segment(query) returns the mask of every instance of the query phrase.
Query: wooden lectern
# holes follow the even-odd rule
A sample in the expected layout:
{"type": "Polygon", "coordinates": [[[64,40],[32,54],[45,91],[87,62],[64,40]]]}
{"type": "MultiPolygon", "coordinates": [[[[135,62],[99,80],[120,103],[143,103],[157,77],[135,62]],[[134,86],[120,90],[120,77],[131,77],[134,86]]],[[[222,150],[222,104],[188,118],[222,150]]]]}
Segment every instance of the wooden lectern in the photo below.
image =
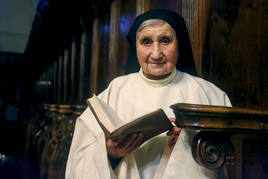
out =
{"type": "Polygon", "coordinates": [[[251,178],[258,179],[268,179],[268,111],[261,111],[241,108],[201,105],[196,105],[179,103],[171,106],[176,116],[176,125],[183,128],[190,128],[198,131],[193,140],[192,149],[193,157],[197,163],[211,170],[223,167],[224,171],[224,178],[229,179],[247,179],[251,178]]]}

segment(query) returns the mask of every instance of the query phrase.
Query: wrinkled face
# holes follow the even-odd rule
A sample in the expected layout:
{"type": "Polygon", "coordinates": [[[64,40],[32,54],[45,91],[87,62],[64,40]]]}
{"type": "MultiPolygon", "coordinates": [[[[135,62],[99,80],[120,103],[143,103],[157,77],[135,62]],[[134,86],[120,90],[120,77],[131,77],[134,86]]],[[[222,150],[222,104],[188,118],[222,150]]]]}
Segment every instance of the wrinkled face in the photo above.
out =
{"type": "Polygon", "coordinates": [[[172,31],[172,27],[167,23],[162,23],[160,24],[149,25],[140,30],[137,35],[136,47],[137,49],[137,55],[139,62],[144,74],[147,78],[154,79],[160,79],[164,78],[170,74],[176,66],[177,60],[179,55],[178,52],[178,46],[176,38],[172,31]]]}

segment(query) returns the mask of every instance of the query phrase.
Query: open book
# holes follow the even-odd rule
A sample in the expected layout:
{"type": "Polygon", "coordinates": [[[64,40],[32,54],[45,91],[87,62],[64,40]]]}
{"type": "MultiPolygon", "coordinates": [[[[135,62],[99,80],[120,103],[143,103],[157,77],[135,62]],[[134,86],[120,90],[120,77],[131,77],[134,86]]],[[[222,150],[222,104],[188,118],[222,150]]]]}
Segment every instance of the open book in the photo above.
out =
{"type": "Polygon", "coordinates": [[[140,132],[144,134],[143,142],[172,128],[172,124],[162,109],[159,109],[155,111],[142,116],[128,123],[124,124],[120,118],[119,118],[114,110],[100,99],[97,96],[93,95],[94,96],[87,100],[88,105],[105,134],[106,137],[110,137],[111,139],[119,142],[119,143],[123,141],[129,134],[134,133],[140,132]]]}

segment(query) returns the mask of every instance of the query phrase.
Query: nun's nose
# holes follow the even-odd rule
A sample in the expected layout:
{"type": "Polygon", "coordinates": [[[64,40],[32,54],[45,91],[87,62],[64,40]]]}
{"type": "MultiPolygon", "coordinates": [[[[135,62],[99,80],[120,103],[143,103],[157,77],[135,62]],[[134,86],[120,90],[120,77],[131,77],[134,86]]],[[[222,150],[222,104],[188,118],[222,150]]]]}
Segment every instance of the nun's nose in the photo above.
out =
{"type": "Polygon", "coordinates": [[[160,48],[158,43],[155,43],[152,48],[151,54],[151,58],[154,60],[161,60],[163,56],[163,54],[161,50],[161,48],[160,48]]]}

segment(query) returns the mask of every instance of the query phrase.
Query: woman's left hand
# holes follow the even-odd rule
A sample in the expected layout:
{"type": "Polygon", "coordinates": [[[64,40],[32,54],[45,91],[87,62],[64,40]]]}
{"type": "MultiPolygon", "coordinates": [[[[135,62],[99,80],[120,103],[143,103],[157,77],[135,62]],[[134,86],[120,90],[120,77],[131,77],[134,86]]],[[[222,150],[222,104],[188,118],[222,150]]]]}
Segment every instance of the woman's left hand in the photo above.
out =
{"type": "MultiPolygon", "coordinates": [[[[173,148],[179,137],[181,130],[182,129],[176,126],[175,126],[169,131],[168,131],[167,135],[169,136],[173,135],[172,139],[170,140],[168,145],[172,148],[173,148]]],[[[175,118],[170,118],[168,119],[172,122],[175,122],[175,118]]]]}

